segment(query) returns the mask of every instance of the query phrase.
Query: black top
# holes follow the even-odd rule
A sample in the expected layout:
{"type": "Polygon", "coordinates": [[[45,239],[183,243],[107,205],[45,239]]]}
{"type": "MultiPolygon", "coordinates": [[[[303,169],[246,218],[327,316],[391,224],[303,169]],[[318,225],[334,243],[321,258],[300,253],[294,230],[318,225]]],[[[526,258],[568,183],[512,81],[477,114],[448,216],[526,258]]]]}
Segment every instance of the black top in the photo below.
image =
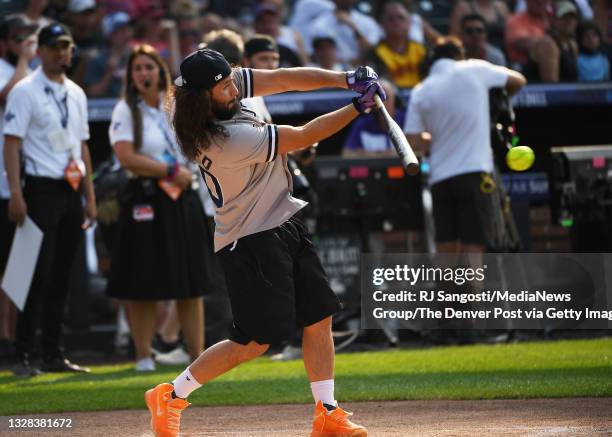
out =
{"type": "MultiPolygon", "coordinates": [[[[553,40],[559,49],[559,82],[574,82],[578,81],[578,76],[577,55],[571,47],[563,47],[561,43],[555,35],[549,32],[548,34],[553,40]]],[[[541,81],[538,65],[530,58],[525,71],[525,75],[529,81],[541,81]]]]}

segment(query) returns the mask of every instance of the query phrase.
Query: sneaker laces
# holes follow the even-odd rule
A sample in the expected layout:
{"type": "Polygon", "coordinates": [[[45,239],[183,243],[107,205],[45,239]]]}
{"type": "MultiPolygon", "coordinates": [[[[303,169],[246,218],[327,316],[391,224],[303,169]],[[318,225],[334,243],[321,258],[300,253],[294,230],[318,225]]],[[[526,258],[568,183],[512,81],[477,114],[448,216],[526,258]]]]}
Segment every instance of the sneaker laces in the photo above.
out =
{"type": "Polygon", "coordinates": [[[353,413],[344,410],[338,406],[333,410],[328,412],[327,415],[332,416],[330,415],[339,416],[338,419],[340,420],[344,420],[349,417],[353,415],[353,413]]]}

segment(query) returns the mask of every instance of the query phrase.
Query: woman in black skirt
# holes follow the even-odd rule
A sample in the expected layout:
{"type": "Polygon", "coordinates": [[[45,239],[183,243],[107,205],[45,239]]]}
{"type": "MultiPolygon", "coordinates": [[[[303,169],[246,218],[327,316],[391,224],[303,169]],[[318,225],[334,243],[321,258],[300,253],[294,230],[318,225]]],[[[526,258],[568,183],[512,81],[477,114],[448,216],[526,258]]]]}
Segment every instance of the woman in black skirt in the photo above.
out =
{"type": "Polygon", "coordinates": [[[204,313],[202,295],[216,286],[216,268],[212,244],[212,233],[205,219],[201,202],[196,191],[192,190],[193,178],[186,161],[177,146],[164,107],[165,96],[170,84],[168,69],[157,51],[151,46],[144,44],[134,47],[128,61],[124,96],[114,108],[109,133],[110,141],[122,166],[128,169],[131,176],[122,198],[116,243],[112,253],[112,263],[108,289],[109,296],[126,301],[131,330],[136,350],[136,370],[155,370],[155,364],[151,357],[151,343],[155,330],[157,301],[176,300],[182,330],[190,356],[194,359],[202,352],[204,340],[204,313]]]}

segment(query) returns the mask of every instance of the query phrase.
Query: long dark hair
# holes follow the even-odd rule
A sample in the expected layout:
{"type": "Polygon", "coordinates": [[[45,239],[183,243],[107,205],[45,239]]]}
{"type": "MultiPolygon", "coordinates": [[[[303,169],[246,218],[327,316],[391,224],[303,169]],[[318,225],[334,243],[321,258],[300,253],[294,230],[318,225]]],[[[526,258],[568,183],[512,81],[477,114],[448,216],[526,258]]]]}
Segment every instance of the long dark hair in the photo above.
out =
{"type": "Polygon", "coordinates": [[[141,113],[138,108],[140,94],[135,85],[132,75],[132,66],[135,59],[141,55],[145,55],[152,59],[157,65],[159,69],[159,80],[158,84],[159,90],[166,92],[170,87],[171,80],[169,70],[163,59],[155,48],[147,44],[141,44],[134,47],[128,58],[124,91],[123,96],[130,110],[133,120],[134,146],[137,151],[142,147],[142,130],[143,130],[141,113]]]}
{"type": "Polygon", "coordinates": [[[220,136],[227,137],[227,133],[224,127],[216,123],[213,115],[211,93],[207,90],[202,90],[179,87],[172,87],[174,88],[169,95],[168,104],[169,108],[173,114],[172,122],[178,142],[185,156],[191,160],[195,160],[200,150],[205,150],[209,148],[214,136],[220,136]]]}

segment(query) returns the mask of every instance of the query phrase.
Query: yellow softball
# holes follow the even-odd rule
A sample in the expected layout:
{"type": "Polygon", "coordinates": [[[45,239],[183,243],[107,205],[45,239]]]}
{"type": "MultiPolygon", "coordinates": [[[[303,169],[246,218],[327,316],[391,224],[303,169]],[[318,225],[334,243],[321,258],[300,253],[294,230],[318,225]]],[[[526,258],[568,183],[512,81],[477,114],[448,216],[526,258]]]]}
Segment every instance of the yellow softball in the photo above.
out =
{"type": "Polygon", "coordinates": [[[506,162],[509,168],[515,171],[523,171],[529,169],[533,165],[535,158],[534,151],[530,147],[526,146],[517,146],[512,148],[507,152],[506,157],[506,162]]]}

